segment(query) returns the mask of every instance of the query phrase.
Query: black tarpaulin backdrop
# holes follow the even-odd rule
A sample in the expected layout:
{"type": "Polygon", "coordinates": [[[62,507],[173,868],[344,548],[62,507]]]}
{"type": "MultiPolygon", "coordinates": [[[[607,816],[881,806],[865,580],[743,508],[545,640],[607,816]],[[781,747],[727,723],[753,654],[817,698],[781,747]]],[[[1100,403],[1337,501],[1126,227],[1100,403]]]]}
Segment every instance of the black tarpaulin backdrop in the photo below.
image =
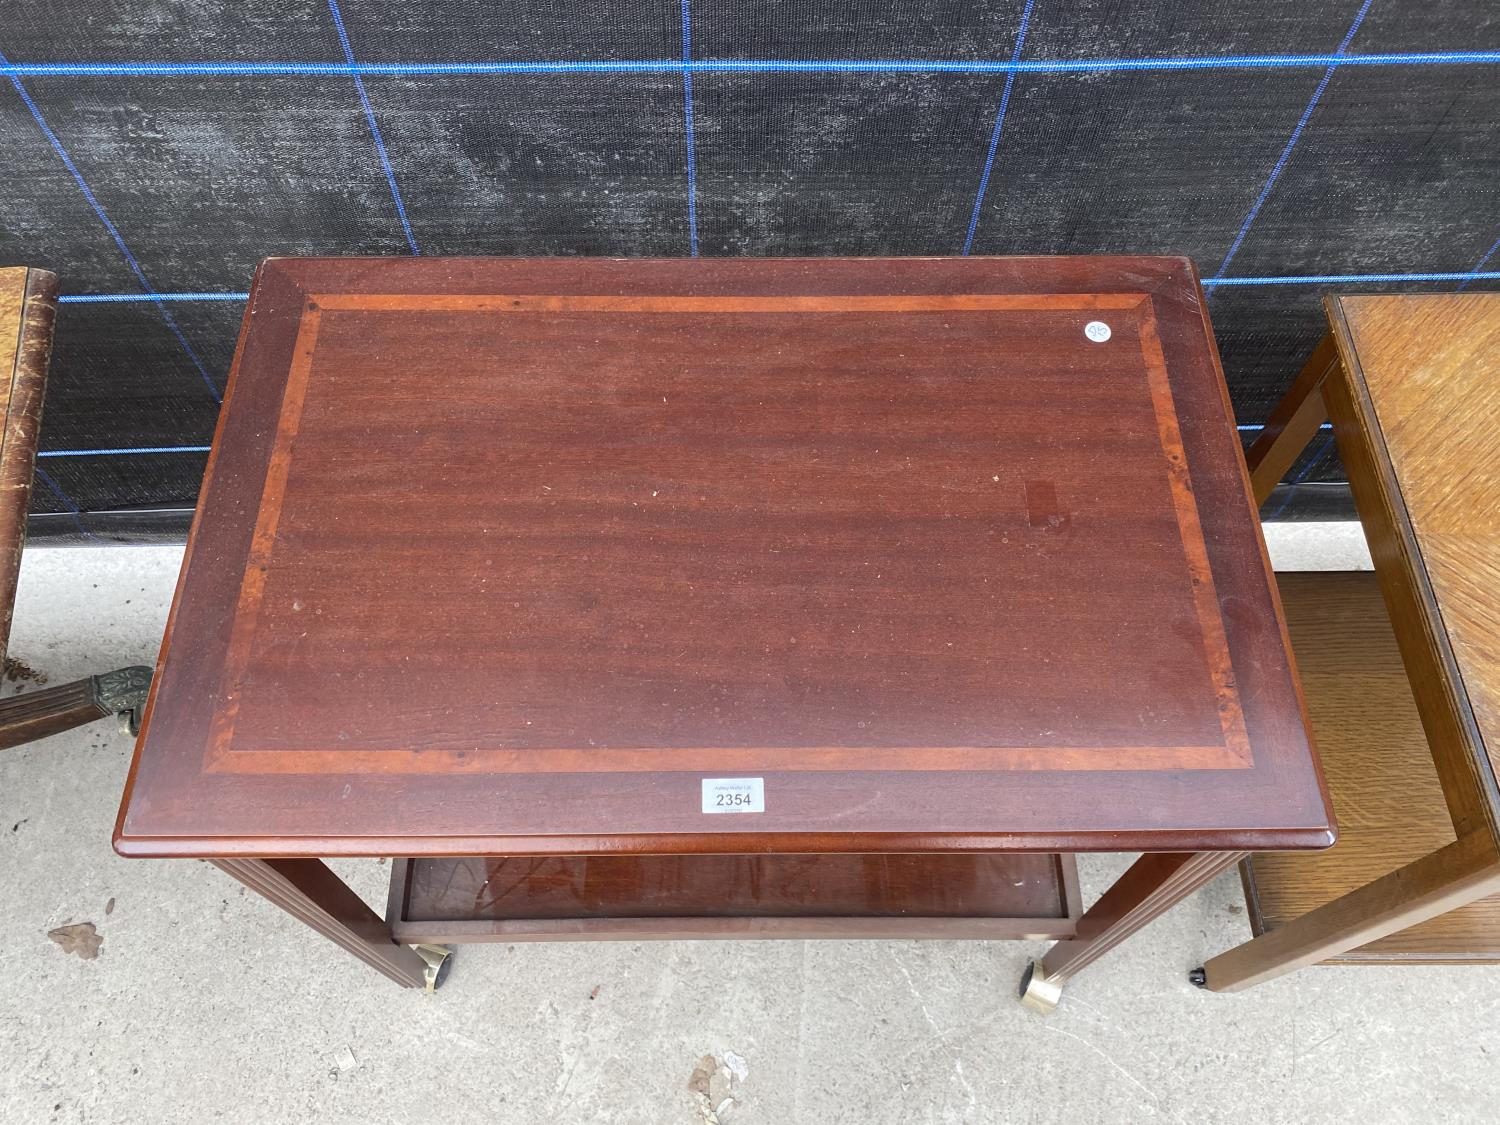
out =
{"type": "MultiPolygon", "coordinates": [[[[1495,288],[1500,236],[1500,8],[1488,0],[1191,2],[1136,0],[882,0],[510,2],[503,0],[35,0],[7,6],[0,32],[7,81],[0,84],[0,260],[56,269],[71,300],[62,309],[45,419],[32,534],[78,540],[181,534],[200,476],[252,269],[267,254],[590,255],[808,255],[1189,253],[1213,285],[1210,305],[1241,423],[1260,422],[1320,333],[1322,292],[1495,288]]],[[[1339,509],[1339,468],[1326,447],[1270,505],[1282,517],[1339,509]]]]}

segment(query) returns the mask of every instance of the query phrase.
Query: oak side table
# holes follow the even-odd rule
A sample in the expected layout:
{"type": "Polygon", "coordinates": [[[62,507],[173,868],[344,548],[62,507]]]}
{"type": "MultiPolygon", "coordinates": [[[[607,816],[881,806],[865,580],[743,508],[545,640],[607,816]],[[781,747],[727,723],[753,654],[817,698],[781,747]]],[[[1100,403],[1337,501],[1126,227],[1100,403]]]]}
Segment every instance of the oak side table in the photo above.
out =
{"type": "Polygon", "coordinates": [[[1329,418],[1374,562],[1375,573],[1285,574],[1280,579],[1309,705],[1345,833],[1337,846],[1319,856],[1255,855],[1242,868],[1254,939],[1207,962],[1203,983],[1215,990],[1240,989],[1313,963],[1479,963],[1500,961],[1500,797],[1495,773],[1500,737],[1500,293],[1332,296],[1324,301],[1331,329],[1249,453],[1257,499],[1264,500],[1329,418]]]}
{"type": "Polygon", "coordinates": [[[124,856],[206,858],[403,985],[435,984],[453,942],[568,938],[900,936],[1060,938],[1021,986],[1034,1007],[1054,1005],[1063,982],[1249,851],[1326,847],[1334,833],[1197,278],[1185,258],[654,261],[452,259],[270,259],[257,273],[115,839],[124,856]],[[387,917],[376,916],[319,859],[330,856],[397,856],[387,917]],[[1086,914],[1078,904],[1073,852],[1146,852],[1086,914]]]}

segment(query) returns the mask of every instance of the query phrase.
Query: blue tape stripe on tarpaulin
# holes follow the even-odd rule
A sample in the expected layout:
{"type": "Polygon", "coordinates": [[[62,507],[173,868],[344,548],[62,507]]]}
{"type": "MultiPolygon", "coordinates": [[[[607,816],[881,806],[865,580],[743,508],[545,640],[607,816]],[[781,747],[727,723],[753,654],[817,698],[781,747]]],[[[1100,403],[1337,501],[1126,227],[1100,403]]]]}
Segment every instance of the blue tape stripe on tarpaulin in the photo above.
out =
{"type": "Polygon", "coordinates": [[[970,255],[989,181],[998,149],[1009,101],[1012,94],[1016,73],[1015,66],[1020,60],[1035,0],[1026,0],[1020,19],[1010,61],[1012,69],[1007,73],[976,196],[961,253],[965,256],[970,255]]]}
{"type": "Polygon", "coordinates": [[[1481,257],[1476,263],[1473,269],[1465,276],[1463,281],[1458,285],[1455,291],[1461,291],[1474,281],[1483,278],[1493,277],[1497,275],[1493,273],[1487,274],[1483,272],[1484,267],[1500,249],[1500,238],[1498,238],[1481,257]]]}
{"type": "Polygon", "coordinates": [[[89,294],[63,295],[59,297],[59,302],[64,304],[107,303],[133,303],[167,301],[243,301],[248,299],[248,292],[174,292],[162,293],[158,292],[150,294],[89,294]]]}
{"type": "Polygon", "coordinates": [[[327,0],[328,8],[334,22],[343,52],[369,126],[380,162],[391,193],[406,240],[413,254],[417,256],[421,253],[413,233],[385,144],[355,58],[337,0],[327,0]]]}
{"type": "MultiPolygon", "coordinates": [[[[1265,424],[1241,424],[1236,427],[1240,432],[1258,432],[1265,428],[1265,424]]],[[[1323,423],[1317,429],[1330,432],[1333,428],[1331,423],[1323,423]]]]}
{"type": "Polygon", "coordinates": [[[1239,250],[1245,238],[1286,165],[1297,143],[1372,4],[1374,0],[1364,0],[1292,132],[1262,189],[1238,231],[1229,249],[1214,275],[1215,280],[1222,278],[1239,250]]]}
{"type": "MultiPolygon", "coordinates": [[[[92,209],[111,237],[130,269],[146,292],[146,299],[153,301],[167,326],[175,336],[207,386],[216,402],[221,401],[221,396],[205,366],[168,310],[158,297],[139,263],[106,213],[58,137],[48,124],[18,76],[11,73],[9,79],[36,123],[61,161],[72,177],[92,209]]],[[[0,64],[8,64],[4,55],[0,53],[0,64]]]]}
{"type": "Polygon", "coordinates": [[[604,73],[726,73],[887,73],[900,72],[969,74],[1034,73],[1042,74],[1237,69],[1303,69],[1356,66],[1500,65],[1500,51],[1446,51],[1332,55],[1304,54],[1006,61],[1002,60],[912,59],[739,59],[682,61],[674,59],[638,60],[357,63],[269,61],[249,62],[205,61],[177,62],[60,62],[0,63],[0,73],[12,77],[151,76],[412,76],[604,73]]]}
{"type": "MultiPolygon", "coordinates": [[[[1299,473],[1289,482],[1285,495],[1276,509],[1264,519],[1271,520],[1278,519],[1285,511],[1292,501],[1297,488],[1305,482],[1307,478],[1333,448],[1337,439],[1330,433],[1311,456],[1299,473]]],[[[1323,428],[1332,430],[1326,424],[1323,428]]]]}
{"type": "MultiPolygon", "coordinates": [[[[1203,288],[1224,287],[1392,283],[1500,281],[1500,271],[1487,271],[1477,268],[1471,271],[1255,276],[1203,280],[1203,288]]],[[[244,292],[170,292],[147,295],[137,294],[85,294],[60,296],[59,303],[117,303],[171,301],[245,301],[250,294],[244,292]]],[[[1485,264],[1500,248],[1500,240],[1480,261],[1477,266],[1485,264]]]]}
{"type": "Polygon", "coordinates": [[[36,456],[40,458],[79,457],[187,453],[205,453],[210,451],[211,447],[207,445],[190,445],[186,446],[165,446],[108,448],[39,451],[36,456]]]}
{"type": "Polygon", "coordinates": [[[1346,284],[1439,282],[1490,280],[1500,280],[1500,271],[1464,271],[1400,273],[1371,273],[1269,276],[1204,279],[1202,283],[1205,290],[1217,287],[1346,284]]]}
{"type": "Polygon", "coordinates": [[[62,504],[78,532],[84,537],[90,540],[99,541],[99,537],[90,532],[83,521],[81,509],[47,472],[37,465],[34,469],[34,475],[54,496],[58,502],[62,504]]]}

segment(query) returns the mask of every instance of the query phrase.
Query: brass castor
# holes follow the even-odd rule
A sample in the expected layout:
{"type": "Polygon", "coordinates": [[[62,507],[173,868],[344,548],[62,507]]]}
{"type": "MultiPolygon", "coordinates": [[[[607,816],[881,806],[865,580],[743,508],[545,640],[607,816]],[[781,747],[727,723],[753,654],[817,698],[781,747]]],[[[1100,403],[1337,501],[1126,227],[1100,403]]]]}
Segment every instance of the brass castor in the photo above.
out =
{"type": "Polygon", "coordinates": [[[415,945],[414,950],[426,963],[424,974],[425,992],[432,993],[443,984],[451,967],[453,951],[447,947],[432,945],[415,945]]]}
{"type": "Polygon", "coordinates": [[[1022,1005],[1040,1014],[1047,1014],[1053,1011],[1060,1001],[1063,986],[1061,982],[1050,979],[1044,976],[1038,963],[1034,960],[1029,962],[1020,980],[1018,994],[1022,1005]]]}

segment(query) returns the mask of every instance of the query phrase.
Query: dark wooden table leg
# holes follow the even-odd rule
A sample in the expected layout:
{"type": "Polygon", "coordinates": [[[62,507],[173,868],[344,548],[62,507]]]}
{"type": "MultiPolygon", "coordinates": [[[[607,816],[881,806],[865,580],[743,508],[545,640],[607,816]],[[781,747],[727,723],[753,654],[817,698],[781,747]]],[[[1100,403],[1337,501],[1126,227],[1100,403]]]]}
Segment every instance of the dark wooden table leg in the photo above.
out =
{"type": "Polygon", "coordinates": [[[1021,980],[1020,995],[1022,1003],[1040,1013],[1050,1012],[1060,1000],[1062,988],[1068,980],[1223,871],[1238,863],[1244,853],[1146,853],[1125,872],[1079,920],[1076,938],[1053,944],[1040,962],[1031,962],[1021,980]]]}
{"type": "Polygon", "coordinates": [[[416,988],[426,987],[430,961],[412,948],[396,943],[387,924],[321,861],[313,859],[257,859],[223,858],[209,861],[402,986],[416,988]]]}

